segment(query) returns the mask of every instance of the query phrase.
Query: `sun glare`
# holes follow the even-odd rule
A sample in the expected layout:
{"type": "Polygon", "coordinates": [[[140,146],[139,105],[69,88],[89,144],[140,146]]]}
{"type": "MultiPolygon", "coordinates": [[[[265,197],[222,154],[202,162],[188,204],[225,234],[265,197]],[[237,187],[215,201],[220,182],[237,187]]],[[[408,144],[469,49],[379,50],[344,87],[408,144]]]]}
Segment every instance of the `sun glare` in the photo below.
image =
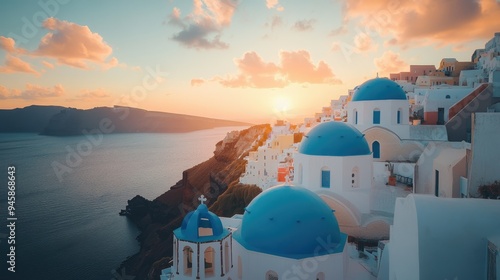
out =
{"type": "Polygon", "coordinates": [[[278,96],[274,98],[274,112],[277,113],[281,114],[285,114],[289,111],[291,106],[291,102],[290,99],[284,96],[278,96]]]}

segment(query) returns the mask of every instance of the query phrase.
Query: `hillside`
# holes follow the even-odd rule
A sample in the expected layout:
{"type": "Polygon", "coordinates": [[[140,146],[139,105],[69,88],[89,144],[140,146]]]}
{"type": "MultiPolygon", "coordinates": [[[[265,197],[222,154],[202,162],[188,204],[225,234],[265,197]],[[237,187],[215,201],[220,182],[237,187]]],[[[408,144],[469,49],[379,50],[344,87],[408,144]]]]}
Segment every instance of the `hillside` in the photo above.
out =
{"type": "Polygon", "coordinates": [[[225,126],[246,126],[251,125],[247,123],[171,113],[157,112],[127,107],[99,107],[86,110],[53,106],[39,106],[33,105],[22,109],[0,110],[0,132],[32,132],[55,136],[81,135],[87,132],[94,133],[98,132],[103,133],[179,133],[225,126]]]}
{"type": "Polygon", "coordinates": [[[65,108],[58,106],[43,106],[34,105],[23,108],[9,109],[0,109],[0,132],[10,132],[14,133],[21,132],[29,132],[40,133],[48,124],[51,118],[65,108]]]}
{"type": "Polygon", "coordinates": [[[152,201],[147,200],[143,197],[137,196],[127,202],[126,212],[130,218],[140,227],[141,233],[138,238],[141,245],[140,251],[123,262],[121,267],[115,271],[125,271],[127,275],[134,275],[136,279],[159,279],[160,270],[167,267],[172,256],[173,230],[181,225],[184,215],[196,208],[199,203],[197,199],[201,194],[208,198],[206,202],[211,211],[219,215],[229,217],[237,213],[242,214],[244,209],[254,197],[260,193],[261,189],[253,185],[243,185],[238,183],[240,175],[244,172],[246,161],[244,157],[248,155],[248,151],[256,149],[261,143],[256,139],[261,135],[268,135],[272,129],[269,125],[258,125],[242,131],[235,139],[225,139],[217,144],[212,158],[183,172],[182,179],[173,186],[165,193],[152,201]]]}

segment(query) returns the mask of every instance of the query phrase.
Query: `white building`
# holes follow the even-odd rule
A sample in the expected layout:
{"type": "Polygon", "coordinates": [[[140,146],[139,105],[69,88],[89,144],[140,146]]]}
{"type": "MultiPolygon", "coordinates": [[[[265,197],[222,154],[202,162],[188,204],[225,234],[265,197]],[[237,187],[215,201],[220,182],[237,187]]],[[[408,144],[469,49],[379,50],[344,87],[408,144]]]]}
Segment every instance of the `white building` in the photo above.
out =
{"type": "Polygon", "coordinates": [[[469,87],[453,86],[446,86],[444,87],[437,87],[423,90],[423,98],[420,103],[420,99],[417,105],[422,105],[424,113],[424,118],[425,124],[442,124],[446,123],[449,119],[449,109],[455,104],[471,93],[474,89],[469,87]]]}
{"type": "Polygon", "coordinates": [[[348,95],[342,95],[336,100],[331,100],[331,107],[333,116],[333,120],[338,121],[344,121],[347,117],[347,113],[346,108],[348,100],[348,95]]]}
{"type": "Polygon", "coordinates": [[[381,263],[385,263],[381,268],[378,279],[403,279],[407,280],[430,279],[498,279],[500,268],[500,259],[498,255],[500,231],[500,201],[479,199],[461,199],[439,198],[423,195],[410,195],[405,198],[397,199],[393,226],[391,226],[391,235],[389,245],[385,247],[381,263]]]}
{"type": "MultiPolygon", "coordinates": [[[[196,210],[187,214],[182,222],[182,226],[174,231],[174,255],[173,266],[162,271],[161,279],[226,279],[264,279],[268,280],[285,279],[347,279],[346,264],[346,234],[340,232],[337,220],[330,207],[318,196],[305,188],[289,186],[277,186],[263,192],[250,203],[242,216],[221,219],[207,210],[206,205],[200,204],[196,210]]],[[[373,279],[366,275],[366,279],[373,279]]]]}
{"type": "Polygon", "coordinates": [[[296,177],[295,183],[299,185],[303,184],[314,190],[318,190],[322,188],[328,188],[337,191],[341,191],[345,188],[350,189],[370,188],[372,184],[371,153],[367,143],[362,134],[350,125],[338,122],[328,122],[317,126],[306,135],[300,146],[299,152],[294,157],[296,177]]]}
{"type": "Polygon", "coordinates": [[[483,71],[480,69],[475,69],[473,70],[463,70],[460,72],[459,81],[459,85],[462,86],[475,87],[484,82],[483,77],[483,71]]]}
{"type": "Polygon", "coordinates": [[[467,171],[466,158],[467,150],[470,149],[470,144],[465,142],[443,142],[439,143],[432,143],[427,145],[417,162],[416,193],[433,195],[441,197],[458,198],[462,196],[461,191],[461,182],[466,176],[467,171]]]}
{"type": "Polygon", "coordinates": [[[290,128],[290,123],[283,121],[278,121],[273,127],[269,137],[262,146],[258,147],[256,151],[251,151],[246,158],[247,162],[245,169],[245,171],[240,178],[240,183],[247,184],[253,184],[265,189],[275,185],[278,183],[278,169],[280,168],[280,164],[285,162],[286,158],[291,155],[290,149],[294,150],[294,133],[290,128]]]}
{"type": "Polygon", "coordinates": [[[374,165],[372,153],[364,136],[352,125],[340,122],[329,122],[317,125],[305,136],[298,151],[294,156],[294,184],[308,188],[318,194],[330,207],[336,211],[342,230],[352,236],[363,238],[379,238],[388,237],[389,225],[392,221],[395,198],[401,196],[405,196],[410,193],[405,184],[399,184],[395,186],[387,186],[389,174],[387,166],[382,163],[374,175],[374,165]]]}
{"type": "Polygon", "coordinates": [[[230,250],[232,241],[231,232],[223,226],[221,220],[214,214],[208,211],[207,206],[203,203],[206,199],[202,196],[200,199],[201,203],[196,210],[191,212],[186,215],[182,223],[181,227],[174,231],[173,251],[173,266],[171,270],[175,275],[179,275],[178,279],[227,279],[224,275],[229,272],[232,252],[230,250]]]}
{"type": "Polygon", "coordinates": [[[378,126],[391,130],[401,138],[406,140],[409,136],[409,105],[406,94],[401,87],[397,83],[386,78],[376,78],[367,81],[356,88],[351,101],[348,105],[348,122],[356,127],[359,131],[363,132],[371,127],[378,126]]]}

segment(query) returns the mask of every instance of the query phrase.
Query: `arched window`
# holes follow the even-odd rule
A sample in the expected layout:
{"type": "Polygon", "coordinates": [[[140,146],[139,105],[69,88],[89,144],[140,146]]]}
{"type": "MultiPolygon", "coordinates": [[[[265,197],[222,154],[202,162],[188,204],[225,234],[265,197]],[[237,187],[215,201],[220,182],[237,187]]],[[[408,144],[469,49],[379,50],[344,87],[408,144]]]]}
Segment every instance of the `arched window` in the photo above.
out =
{"type": "Polygon", "coordinates": [[[204,263],[205,273],[205,277],[212,277],[215,275],[214,270],[215,252],[213,248],[211,247],[209,247],[205,250],[204,255],[204,263]]]}
{"type": "Polygon", "coordinates": [[[355,109],[353,110],[354,124],[358,124],[358,111],[355,109]]]}
{"type": "Polygon", "coordinates": [[[187,276],[191,276],[192,274],[193,260],[192,255],[193,257],[193,251],[189,246],[185,246],[183,250],[183,251],[184,275],[187,276]]]}
{"type": "Polygon", "coordinates": [[[226,240],[224,247],[224,261],[225,273],[227,273],[229,272],[230,258],[229,249],[229,245],[227,241],[226,240]]]}
{"type": "Polygon", "coordinates": [[[330,188],[330,171],[327,167],[323,167],[321,170],[321,187],[324,188],[330,188]]]}
{"type": "Polygon", "coordinates": [[[265,280],[277,280],[279,279],[278,274],[274,271],[270,270],[266,272],[266,275],[265,280]]]}
{"type": "Polygon", "coordinates": [[[373,124],[380,124],[380,120],[381,116],[380,110],[377,108],[373,110],[373,124]]]}
{"type": "Polygon", "coordinates": [[[359,186],[359,168],[357,166],[352,169],[352,173],[351,178],[352,188],[358,188],[359,186]]]}
{"type": "Polygon", "coordinates": [[[380,143],[378,141],[374,141],[372,144],[372,148],[373,158],[380,158],[380,143]]]}
{"type": "Polygon", "coordinates": [[[316,277],[316,280],[325,280],[325,274],[323,272],[319,272],[316,277]]]}
{"type": "Polygon", "coordinates": [[[397,114],[397,124],[401,124],[401,109],[398,109],[397,114]]]}
{"type": "Polygon", "coordinates": [[[450,95],[446,95],[445,97],[446,99],[450,99],[451,98],[450,95]]]}

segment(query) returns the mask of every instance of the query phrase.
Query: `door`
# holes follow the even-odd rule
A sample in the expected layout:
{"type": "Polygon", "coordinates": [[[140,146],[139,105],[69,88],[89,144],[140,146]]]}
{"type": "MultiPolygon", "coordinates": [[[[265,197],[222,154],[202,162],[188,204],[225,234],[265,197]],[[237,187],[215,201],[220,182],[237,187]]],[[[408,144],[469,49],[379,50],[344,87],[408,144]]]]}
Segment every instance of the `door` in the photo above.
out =
{"type": "Polygon", "coordinates": [[[439,197],[439,171],[437,170],[435,170],[435,196],[438,197],[439,197]]]}
{"type": "Polygon", "coordinates": [[[444,124],[444,108],[438,108],[438,115],[437,124],[440,125],[444,124]]]}

